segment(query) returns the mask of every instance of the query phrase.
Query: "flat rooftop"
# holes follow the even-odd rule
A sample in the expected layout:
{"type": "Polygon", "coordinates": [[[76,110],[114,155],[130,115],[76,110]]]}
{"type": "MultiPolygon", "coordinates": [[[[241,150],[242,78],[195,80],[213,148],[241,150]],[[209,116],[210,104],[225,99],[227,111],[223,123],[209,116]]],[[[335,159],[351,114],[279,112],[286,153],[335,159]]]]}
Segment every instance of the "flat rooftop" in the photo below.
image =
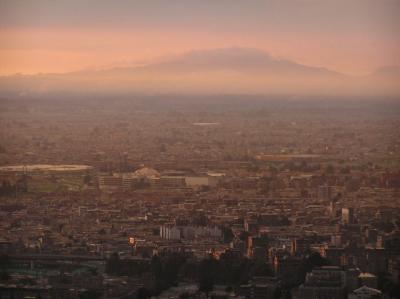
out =
{"type": "Polygon", "coordinates": [[[37,164],[33,165],[20,165],[4,166],[0,167],[0,172],[53,172],[51,171],[58,172],[82,171],[92,169],[92,167],[87,165],[56,165],[40,164],[37,164]]]}

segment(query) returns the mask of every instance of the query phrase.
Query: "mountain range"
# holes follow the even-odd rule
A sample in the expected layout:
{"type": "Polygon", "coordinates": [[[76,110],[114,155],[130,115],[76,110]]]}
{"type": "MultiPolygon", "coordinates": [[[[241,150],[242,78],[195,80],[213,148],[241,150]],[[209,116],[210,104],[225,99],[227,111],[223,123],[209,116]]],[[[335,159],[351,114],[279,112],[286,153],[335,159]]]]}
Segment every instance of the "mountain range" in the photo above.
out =
{"type": "Polygon", "coordinates": [[[339,94],[377,94],[400,95],[400,67],[394,66],[387,66],[379,69],[369,75],[356,77],[343,74],[321,67],[308,66],[288,60],[275,58],[268,53],[257,49],[249,48],[224,48],[217,49],[192,51],[160,62],[145,65],[121,67],[97,70],[88,70],[59,74],[15,75],[0,77],[0,96],[16,96],[43,95],[55,93],[78,94],[99,94],[140,93],[151,94],[174,93],[181,94],[190,93],[211,94],[220,93],[243,94],[339,94]]]}

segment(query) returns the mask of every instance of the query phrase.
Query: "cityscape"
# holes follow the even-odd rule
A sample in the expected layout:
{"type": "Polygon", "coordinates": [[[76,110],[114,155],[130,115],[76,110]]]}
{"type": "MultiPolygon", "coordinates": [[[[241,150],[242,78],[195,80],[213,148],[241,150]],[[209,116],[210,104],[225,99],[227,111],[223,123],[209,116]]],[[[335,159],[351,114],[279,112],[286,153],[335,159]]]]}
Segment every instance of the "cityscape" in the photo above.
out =
{"type": "MultiPolygon", "coordinates": [[[[118,4],[105,1],[67,1],[9,2],[0,0],[0,40],[7,42],[0,49],[4,66],[0,70],[0,299],[282,299],[400,299],[400,102],[398,53],[389,41],[386,48],[363,48],[353,57],[347,51],[348,69],[336,57],[318,30],[335,39],[337,35],[321,25],[337,24],[333,1],[256,1],[252,4],[171,0],[170,6],[163,2],[122,1],[118,4]],[[279,58],[266,52],[262,44],[249,46],[237,31],[238,40],[232,39],[223,26],[244,26],[253,35],[257,26],[276,26],[278,34],[295,25],[321,44],[318,54],[307,48],[298,61],[278,42],[274,51],[289,58],[279,58]],[[138,40],[154,39],[154,45],[132,44],[124,40],[128,49],[162,57],[150,64],[139,52],[131,52],[142,64],[88,68],[79,51],[89,45],[97,66],[124,60],[125,54],[115,51],[126,26],[139,26],[138,40]],[[198,49],[191,44],[192,33],[204,44],[212,42],[197,31],[200,25],[212,36],[211,20],[215,21],[215,46],[198,49]],[[165,57],[159,55],[156,41],[168,43],[151,30],[165,26],[179,54],[165,44],[165,57]],[[327,15],[315,21],[323,27],[312,31],[307,17],[316,10],[327,15]],[[181,51],[174,26],[187,27],[185,35],[179,41],[187,43],[189,51],[181,51]],[[98,25],[107,20],[115,32],[115,41],[98,25]],[[319,54],[322,60],[327,54],[326,68],[310,62],[319,54]],[[38,60],[36,51],[46,52],[46,61],[38,60]],[[179,18],[181,10],[189,12],[192,19],[179,18]],[[382,55],[369,61],[366,52],[382,55]],[[297,21],[272,17],[298,16],[297,21]],[[270,12],[259,13],[266,4],[270,12]],[[36,39],[44,43],[38,51],[36,39]],[[368,74],[354,74],[368,68],[368,74]],[[222,38],[229,46],[217,44],[222,38]]],[[[365,36],[367,45],[398,30],[392,13],[400,11],[398,3],[351,0],[343,15],[350,35],[365,36]]]]}

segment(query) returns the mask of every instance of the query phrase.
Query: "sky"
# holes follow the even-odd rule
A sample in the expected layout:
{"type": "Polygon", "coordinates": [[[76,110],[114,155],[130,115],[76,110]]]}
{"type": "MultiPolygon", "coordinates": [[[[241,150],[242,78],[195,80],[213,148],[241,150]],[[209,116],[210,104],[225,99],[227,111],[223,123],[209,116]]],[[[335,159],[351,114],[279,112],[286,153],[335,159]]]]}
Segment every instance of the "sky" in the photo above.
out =
{"type": "Polygon", "coordinates": [[[116,66],[139,65],[166,59],[191,50],[237,47],[257,48],[271,53],[274,57],[288,59],[306,65],[324,67],[350,75],[363,75],[383,66],[400,65],[400,1],[396,0],[209,0],[118,0],[0,0],[0,75],[47,73],[62,73],[85,69],[111,68],[116,66]]]}

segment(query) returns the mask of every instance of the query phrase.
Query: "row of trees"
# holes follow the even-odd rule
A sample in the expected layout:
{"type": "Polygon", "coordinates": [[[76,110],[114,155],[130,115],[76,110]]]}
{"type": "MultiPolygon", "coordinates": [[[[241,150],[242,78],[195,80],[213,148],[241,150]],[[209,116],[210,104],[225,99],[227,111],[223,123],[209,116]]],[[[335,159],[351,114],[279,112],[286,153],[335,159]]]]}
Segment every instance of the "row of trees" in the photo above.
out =
{"type": "MultiPolygon", "coordinates": [[[[157,295],[181,281],[188,281],[198,283],[200,291],[207,293],[213,290],[214,284],[221,284],[226,285],[233,290],[238,288],[242,285],[247,283],[255,276],[274,276],[274,273],[270,265],[264,262],[250,259],[233,255],[228,253],[222,255],[218,260],[210,256],[200,261],[195,260],[191,256],[181,253],[172,253],[154,257],[146,263],[139,262],[139,260],[132,261],[120,260],[116,254],[111,257],[107,262],[106,267],[106,272],[113,275],[146,276],[151,277],[152,283],[145,286],[145,288],[140,290],[138,296],[142,299],[157,295]]],[[[291,288],[304,282],[305,275],[315,267],[327,264],[327,260],[321,257],[317,252],[306,257],[296,273],[292,273],[298,278],[295,285],[288,285],[283,282],[282,286],[285,288],[291,288]]],[[[280,290],[277,294],[281,294],[280,290]]]]}
{"type": "Polygon", "coordinates": [[[15,196],[19,192],[26,192],[27,190],[27,178],[24,176],[20,178],[17,181],[13,182],[7,179],[3,179],[0,184],[0,197],[3,196],[15,196]]]}

